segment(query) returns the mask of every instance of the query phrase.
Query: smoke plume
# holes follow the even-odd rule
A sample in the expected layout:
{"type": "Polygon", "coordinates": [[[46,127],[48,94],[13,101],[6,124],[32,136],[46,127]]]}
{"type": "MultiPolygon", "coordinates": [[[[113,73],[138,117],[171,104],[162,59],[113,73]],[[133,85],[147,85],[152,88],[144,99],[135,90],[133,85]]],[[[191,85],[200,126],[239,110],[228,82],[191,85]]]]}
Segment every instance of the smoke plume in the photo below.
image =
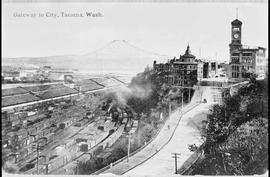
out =
{"type": "Polygon", "coordinates": [[[142,86],[140,85],[133,84],[129,86],[128,87],[124,86],[117,88],[107,94],[109,94],[114,97],[115,101],[123,105],[127,105],[127,103],[128,99],[133,98],[145,99],[146,98],[150,95],[152,91],[152,87],[151,84],[147,84],[142,86]]]}

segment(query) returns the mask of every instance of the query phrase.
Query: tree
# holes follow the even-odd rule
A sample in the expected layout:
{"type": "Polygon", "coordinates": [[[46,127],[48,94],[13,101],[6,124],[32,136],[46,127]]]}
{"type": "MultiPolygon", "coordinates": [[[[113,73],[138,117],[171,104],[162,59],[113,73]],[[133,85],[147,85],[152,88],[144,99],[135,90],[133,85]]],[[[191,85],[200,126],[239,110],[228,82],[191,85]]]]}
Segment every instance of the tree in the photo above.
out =
{"type": "Polygon", "coordinates": [[[195,164],[192,174],[209,175],[244,175],[263,174],[268,168],[268,80],[259,81],[252,78],[248,86],[244,86],[239,89],[236,95],[229,97],[225,100],[223,105],[214,105],[207,119],[207,125],[205,128],[203,136],[206,140],[204,144],[205,159],[201,162],[195,164]]]}
{"type": "Polygon", "coordinates": [[[224,142],[215,147],[215,149],[210,154],[206,154],[206,158],[201,162],[194,165],[195,166],[192,175],[200,174],[201,175],[246,175],[263,174],[268,168],[268,121],[264,118],[258,118],[244,124],[237,128],[237,130],[230,135],[226,142],[224,142]]]}

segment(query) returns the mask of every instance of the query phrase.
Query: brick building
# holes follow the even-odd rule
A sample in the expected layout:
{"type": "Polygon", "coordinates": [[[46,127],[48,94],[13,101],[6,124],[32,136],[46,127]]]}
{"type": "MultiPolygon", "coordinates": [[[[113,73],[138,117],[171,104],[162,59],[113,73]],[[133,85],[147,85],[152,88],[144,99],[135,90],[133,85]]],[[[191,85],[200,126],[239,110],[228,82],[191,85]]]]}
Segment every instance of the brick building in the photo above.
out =
{"type": "Polygon", "coordinates": [[[170,85],[187,86],[192,86],[197,82],[198,70],[198,63],[193,54],[192,56],[190,49],[189,45],[188,45],[184,55],[180,55],[180,56],[177,60],[175,57],[167,62],[168,63],[163,63],[157,64],[155,60],[153,66],[155,72],[156,72],[161,76],[163,77],[164,82],[170,85]]]}
{"type": "Polygon", "coordinates": [[[201,81],[206,78],[208,78],[215,77],[217,73],[219,66],[220,65],[216,62],[211,61],[204,59],[199,59],[192,55],[190,51],[190,47],[188,45],[184,55],[180,55],[179,59],[174,58],[170,60],[169,59],[167,63],[159,63],[158,65],[156,61],[154,61],[153,68],[155,72],[159,74],[163,80],[163,82],[164,82],[170,85],[185,86],[192,86],[198,82],[196,81],[201,81]]]}
{"type": "Polygon", "coordinates": [[[266,48],[260,47],[253,47],[242,45],[241,41],[242,37],[242,22],[237,19],[231,22],[231,43],[229,44],[230,50],[230,61],[229,66],[228,73],[227,73],[230,80],[235,81],[239,81],[246,80],[250,75],[251,74],[255,74],[258,76],[264,76],[267,72],[267,63],[268,63],[266,58],[265,55],[266,48]]]}

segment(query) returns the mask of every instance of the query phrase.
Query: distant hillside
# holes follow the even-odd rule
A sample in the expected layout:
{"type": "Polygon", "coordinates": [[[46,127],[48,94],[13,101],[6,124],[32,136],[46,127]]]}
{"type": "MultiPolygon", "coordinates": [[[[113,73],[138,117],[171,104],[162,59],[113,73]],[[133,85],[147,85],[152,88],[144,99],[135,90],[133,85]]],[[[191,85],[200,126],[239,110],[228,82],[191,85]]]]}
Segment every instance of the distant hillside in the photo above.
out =
{"type": "Polygon", "coordinates": [[[56,56],[43,57],[33,58],[28,58],[24,57],[20,58],[3,58],[2,61],[3,65],[21,65],[22,63],[40,66],[49,65],[59,68],[59,67],[64,68],[76,69],[93,72],[98,71],[112,72],[125,71],[136,72],[140,72],[148,65],[152,65],[154,60],[162,61],[166,61],[170,57],[165,55],[161,55],[154,53],[148,52],[130,44],[124,40],[114,40],[106,45],[102,48],[92,52],[80,56],[78,55],[56,56]]]}
{"type": "Polygon", "coordinates": [[[69,68],[71,67],[73,63],[79,57],[75,55],[65,55],[63,56],[57,56],[39,57],[28,57],[10,58],[3,58],[2,60],[2,64],[3,66],[7,66],[8,65],[21,67],[24,66],[24,67],[34,65],[40,67],[47,65],[50,65],[59,68],[59,67],[62,68],[64,67],[69,68]]]}

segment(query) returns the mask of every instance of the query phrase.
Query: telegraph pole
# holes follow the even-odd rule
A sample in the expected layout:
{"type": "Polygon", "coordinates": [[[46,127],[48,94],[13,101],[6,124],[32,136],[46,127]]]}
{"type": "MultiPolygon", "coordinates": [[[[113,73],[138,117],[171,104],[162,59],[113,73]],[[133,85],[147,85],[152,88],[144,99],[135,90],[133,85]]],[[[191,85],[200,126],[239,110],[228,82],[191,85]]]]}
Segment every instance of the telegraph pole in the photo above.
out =
{"type": "Polygon", "coordinates": [[[225,119],[226,121],[226,116],[227,118],[226,113],[226,103],[224,104],[225,106],[225,113],[224,117],[225,115],[225,119]]]}
{"type": "Polygon", "coordinates": [[[191,98],[190,92],[191,88],[189,86],[188,90],[189,88],[189,99],[188,97],[189,101],[190,103],[190,96],[191,98]]]}
{"type": "Polygon", "coordinates": [[[46,173],[47,175],[49,170],[48,169],[48,165],[50,164],[46,164],[46,173]]]}
{"type": "Polygon", "coordinates": [[[172,153],[173,156],[171,157],[175,159],[175,174],[177,174],[177,158],[181,158],[177,156],[179,155],[180,156],[182,154],[178,153],[172,153]]]}
{"type": "Polygon", "coordinates": [[[128,131],[128,149],[127,162],[129,162],[130,150],[130,133],[128,131]]]}
{"type": "Polygon", "coordinates": [[[33,136],[35,141],[36,141],[36,144],[34,144],[33,143],[32,148],[36,148],[37,156],[37,160],[36,164],[37,168],[37,174],[39,174],[38,170],[39,162],[39,151],[40,147],[39,149],[39,143],[36,139],[36,135],[31,135],[29,136],[33,136]]]}
{"type": "Polygon", "coordinates": [[[138,123],[138,144],[140,145],[141,144],[140,133],[141,120],[139,118],[138,123]]]}
{"type": "Polygon", "coordinates": [[[79,160],[76,160],[76,170],[75,174],[78,174],[78,168],[79,160]]]}
{"type": "Polygon", "coordinates": [[[169,103],[169,117],[171,114],[171,103],[169,103]]]}
{"type": "Polygon", "coordinates": [[[36,145],[37,155],[37,174],[39,174],[39,168],[38,170],[39,162],[39,144],[38,141],[36,145]]]}
{"type": "Polygon", "coordinates": [[[183,111],[183,97],[184,95],[182,90],[182,105],[181,106],[183,111]]]}

